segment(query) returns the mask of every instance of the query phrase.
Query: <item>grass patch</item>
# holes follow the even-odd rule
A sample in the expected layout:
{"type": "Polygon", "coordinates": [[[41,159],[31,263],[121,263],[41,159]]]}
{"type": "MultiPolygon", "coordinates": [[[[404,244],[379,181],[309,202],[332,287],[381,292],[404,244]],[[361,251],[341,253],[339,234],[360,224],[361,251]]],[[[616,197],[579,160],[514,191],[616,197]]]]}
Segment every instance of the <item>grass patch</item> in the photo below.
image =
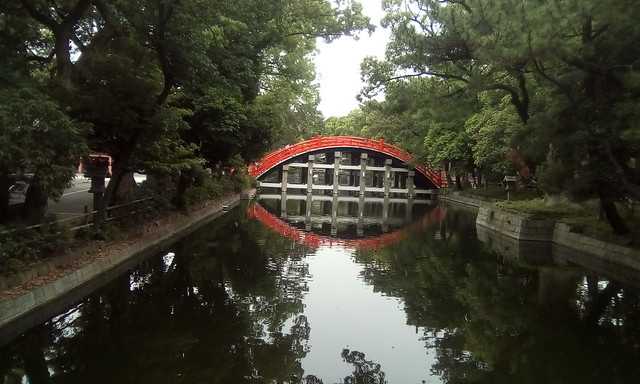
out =
{"type": "Polygon", "coordinates": [[[584,216],[586,212],[584,208],[580,206],[572,204],[550,204],[539,198],[534,198],[536,199],[524,200],[501,201],[494,203],[494,206],[504,209],[521,212],[529,216],[554,218],[555,219],[562,217],[573,217],[584,216]]]}
{"type": "MultiPolygon", "coordinates": [[[[467,194],[491,199],[502,200],[507,200],[507,191],[505,191],[503,187],[498,187],[493,186],[489,187],[483,187],[472,189],[466,189],[460,192],[467,194]]],[[[509,193],[510,200],[517,201],[536,199],[542,197],[540,193],[533,189],[522,189],[524,190],[512,191],[509,193]]],[[[451,189],[452,191],[455,189],[451,189]]]]}
{"type": "MultiPolygon", "coordinates": [[[[507,210],[525,215],[531,218],[548,219],[564,223],[582,231],[604,234],[612,234],[613,232],[607,220],[598,218],[598,200],[594,199],[578,203],[567,202],[557,203],[550,203],[544,200],[537,190],[524,190],[512,192],[510,201],[506,201],[507,195],[502,187],[489,187],[488,188],[466,189],[460,192],[469,195],[478,196],[499,200],[492,205],[498,209],[507,210]]],[[[619,213],[631,230],[630,238],[640,238],[640,206],[633,206],[620,202],[616,204],[619,213]]]]}

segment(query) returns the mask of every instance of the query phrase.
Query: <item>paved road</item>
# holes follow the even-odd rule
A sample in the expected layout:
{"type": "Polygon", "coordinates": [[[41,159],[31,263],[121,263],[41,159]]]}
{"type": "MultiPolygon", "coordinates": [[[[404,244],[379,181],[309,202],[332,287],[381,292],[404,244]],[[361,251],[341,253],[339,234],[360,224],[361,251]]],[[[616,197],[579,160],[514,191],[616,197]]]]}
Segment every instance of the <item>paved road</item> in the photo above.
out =
{"type": "MultiPolygon", "coordinates": [[[[88,192],[90,185],[90,180],[83,181],[83,178],[77,175],[73,182],[73,186],[64,191],[63,195],[58,203],[50,199],[48,203],[48,213],[56,215],[58,219],[64,219],[85,214],[85,209],[89,211],[92,209],[93,199],[93,195],[88,192]]],[[[10,199],[10,205],[24,203],[24,196],[10,199]]],[[[146,179],[146,175],[135,174],[134,178],[138,184],[146,179]]],[[[107,178],[105,184],[108,184],[109,180],[107,178]]]]}
{"type": "Polygon", "coordinates": [[[91,211],[92,207],[93,195],[88,192],[90,185],[90,181],[82,182],[80,178],[76,178],[72,187],[66,190],[58,203],[50,199],[48,203],[48,213],[55,214],[58,219],[63,219],[84,214],[86,212],[91,211]]]}

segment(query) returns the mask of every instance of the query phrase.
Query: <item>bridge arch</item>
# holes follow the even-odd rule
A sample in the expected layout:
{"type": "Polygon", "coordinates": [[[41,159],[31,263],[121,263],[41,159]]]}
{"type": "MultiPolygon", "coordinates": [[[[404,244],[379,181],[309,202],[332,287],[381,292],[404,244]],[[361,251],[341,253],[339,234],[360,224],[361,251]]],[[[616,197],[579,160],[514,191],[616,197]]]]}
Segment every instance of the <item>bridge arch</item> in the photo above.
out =
{"type": "Polygon", "coordinates": [[[423,176],[437,189],[441,188],[443,185],[441,173],[436,171],[426,164],[415,163],[415,157],[406,151],[396,146],[387,143],[381,139],[377,140],[348,136],[340,136],[326,137],[318,136],[306,141],[293,144],[275,151],[267,155],[259,161],[250,165],[249,172],[254,177],[259,180],[270,171],[302,155],[316,153],[325,150],[339,150],[352,149],[377,153],[396,159],[405,164],[409,165],[416,171],[423,176]]]}

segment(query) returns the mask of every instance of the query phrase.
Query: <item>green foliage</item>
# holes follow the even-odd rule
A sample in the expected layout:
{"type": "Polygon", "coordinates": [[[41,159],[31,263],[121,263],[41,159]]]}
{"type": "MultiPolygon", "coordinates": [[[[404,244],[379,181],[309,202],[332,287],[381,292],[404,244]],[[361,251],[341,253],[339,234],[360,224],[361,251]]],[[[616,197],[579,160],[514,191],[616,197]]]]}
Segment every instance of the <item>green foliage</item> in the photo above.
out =
{"type": "Polygon", "coordinates": [[[538,187],[543,191],[550,194],[559,194],[568,189],[568,184],[574,180],[572,170],[567,165],[560,163],[547,163],[540,166],[537,171],[537,177],[538,187]]]}
{"type": "MultiPolygon", "coordinates": [[[[470,189],[465,189],[462,193],[471,195],[484,197],[489,199],[506,200],[507,198],[507,191],[501,186],[490,186],[486,187],[481,187],[470,189]]],[[[511,191],[508,197],[512,200],[528,200],[540,198],[541,196],[540,192],[534,189],[520,189],[522,190],[511,191]]]]}
{"type": "MultiPolygon", "coordinates": [[[[260,158],[278,140],[294,141],[305,136],[306,128],[315,129],[320,125],[317,88],[313,83],[315,75],[311,60],[317,37],[329,42],[341,36],[373,30],[360,4],[349,0],[337,2],[308,0],[269,2],[254,0],[208,2],[203,0],[90,2],[64,1],[54,4],[32,0],[14,4],[0,4],[0,56],[2,89],[0,95],[0,144],[5,149],[0,154],[0,186],[5,190],[9,174],[27,166],[35,168],[34,184],[26,205],[36,204],[41,209],[48,197],[56,197],[67,184],[79,158],[90,150],[107,153],[115,160],[116,179],[122,171],[133,169],[168,173],[188,171],[197,167],[223,165],[237,153],[248,161],[260,158]]],[[[100,209],[101,215],[116,191],[108,187],[100,209]]],[[[0,193],[1,212],[5,213],[8,197],[0,193]]]]}
{"type": "Polygon", "coordinates": [[[69,249],[73,243],[73,239],[69,231],[65,228],[60,227],[57,223],[54,222],[35,227],[0,228],[0,274],[9,274],[17,272],[34,262],[59,255],[69,249]]]}
{"type": "Polygon", "coordinates": [[[478,95],[482,105],[482,110],[465,121],[465,128],[472,142],[471,147],[475,164],[480,168],[503,174],[510,172],[512,167],[507,161],[507,153],[513,148],[511,139],[522,124],[509,101],[509,97],[506,96],[499,100],[492,100],[489,92],[484,92],[478,95]]]}
{"type": "MultiPolygon", "coordinates": [[[[4,87],[0,91],[0,170],[0,185],[4,188],[11,183],[9,176],[16,172],[24,172],[32,174],[31,185],[25,203],[25,211],[45,213],[42,207],[49,198],[58,199],[62,194],[63,189],[69,186],[80,158],[86,151],[85,135],[91,130],[87,124],[78,123],[64,113],[64,109],[43,89],[36,84],[26,82],[13,86],[4,87]],[[34,199],[36,192],[39,196],[34,199]]],[[[8,200],[0,201],[0,205],[7,206],[8,200]]],[[[34,217],[35,220],[43,217],[34,217]]],[[[5,210],[0,208],[0,213],[5,210]]]]}
{"type": "MultiPolygon", "coordinates": [[[[385,105],[380,109],[387,116],[399,116],[405,121],[420,121],[423,153],[431,164],[442,163],[456,172],[482,171],[507,172],[513,165],[505,162],[505,154],[518,152],[518,169],[537,172],[542,190],[551,193],[566,193],[579,200],[598,198],[613,201],[628,197],[640,198],[640,175],[637,170],[638,146],[638,106],[640,84],[636,66],[640,48],[630,43],[640,38],[640,30],[633,20],[640,16],[640,6],[636,3],[622,3],[613,1],[517,2],[506,0],[451,1],[390,0],[383,2],[387,14],[384,20],[392,35],[384,61],[368,57],[361,66],[368,83],[362,94],[368,97],[384,89],[386,93],[385,105]]],[[[415,132],[415,124],[400,124],[395,127],[404,133],[415,132]]],[[[622,231],[613,214],[607,216],[618,230],[622,231]]]]}
{"type": "MultiPolygon", "coordinates": [[[[171,201],[175,193],[175,189],[171,185],[167,185],[162,182],[156,182],[146,181],[133,190],[133,200],[139,200],[151,198],[150,202],[146,205],[150,207],[150,214],[154,215],[158,215],[164,212],[171,210],[173,206],[171,201]]],[[[160,178],[157,174],[154,178],[160,178]]]]}
{"type": "Polygon", "coordinates": [[[575,205],[576,204],[562,203],[551,204],[542,199],[529,199],[525,200],[517,200],[496,202],[495,207],[521,212],[529,215],[543,217],[556,218],[569,216],[582,215],[584,214],[584,209],[575,205]]]}
{"type": "Polygon", "coordinates": [[[107,242],[115,240],[117,236],[121,231],[119,227],[115,223],[111,222],[104,222],[97,225],[91,226],[83,230],[83,232],[78,234],[79,237],[90,240],[105,241],[107,242]]]}
{"type": "Polygon", "coordinates": [[[325,136],[357,136],[374,139],[379,138],[375,133],[367,129],[366,120],[368,116],[366,111],[357,110],[350,113],[346,116],[338,117],[330,117],[325,120],[323,129],[321,133],[325,136]]]}
{"type": "Polygon", "coordinates": [[[214,199],[235,193],[239,193],[249,187],[250,187],[254,179],[250,176],[246,174],[242,174],[213,178],[203,170],[198,172],[194,178],[195,182],[186,190],[184,199],[187,206],[196,204],[207,199],[214,199]]]}

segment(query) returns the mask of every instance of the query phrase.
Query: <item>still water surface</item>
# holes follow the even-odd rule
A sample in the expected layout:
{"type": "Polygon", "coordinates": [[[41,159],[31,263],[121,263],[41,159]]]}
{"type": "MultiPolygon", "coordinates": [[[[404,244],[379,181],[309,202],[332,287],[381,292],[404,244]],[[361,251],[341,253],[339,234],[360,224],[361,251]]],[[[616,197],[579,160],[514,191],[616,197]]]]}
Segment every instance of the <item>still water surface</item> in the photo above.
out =
{"type": "Polygon", "coordinates": [[[453,206],[391,204],[385,208],[381,203],[341,203],[336,213],[323,202],[287,204],[284,215],[279,202],[265,202],[261,217],[245,207],[237,208],[120,276],[68,308],[0,348],[0,383],[391,383],[636,383],[640,375],[640,300],[638,288],[572,265],[560,266],[511,258],[491,251],[490,246],[477,240],[474,211],[453,206]],[[337,238],[362,239],[359,235],[382,239],[368,242],[339,242],[337,238]],[[276,228],[274,220],[291,226],[276,228]],[[272,212],[271,222],[265,219],[264,212],[272,212]]]}

